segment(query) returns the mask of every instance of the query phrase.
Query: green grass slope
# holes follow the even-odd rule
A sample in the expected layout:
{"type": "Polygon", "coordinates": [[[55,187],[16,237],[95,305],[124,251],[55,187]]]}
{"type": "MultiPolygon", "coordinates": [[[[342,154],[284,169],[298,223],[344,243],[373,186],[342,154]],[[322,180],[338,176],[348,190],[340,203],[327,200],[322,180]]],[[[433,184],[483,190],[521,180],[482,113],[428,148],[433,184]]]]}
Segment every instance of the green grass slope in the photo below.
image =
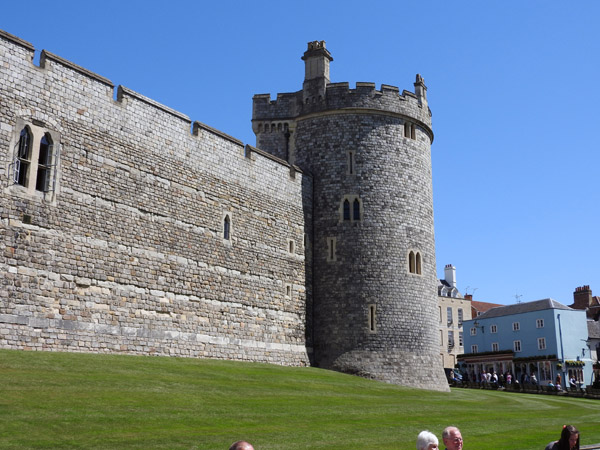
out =
{"type": "Polygon", "coordinates": [[[580,428],[582,445],[600,442],[600,401],[595,400],[477,390],[455,389],[450,393],[431,392],[395,386],[313,368],[288,368],[261,364],[177,358],[16,351],[0,350],[0,449],[227,449],[231,442],[242,439],[251,441],[257,450],[280,449],[370,449],[387,450],[414,449],[417,432],[427,428],[439,436],[446,425],[455,425],[462,429],[466,449],[523,450],[543,449],[550,440],[557,439],[563,424],[573,424],[580,428]]]}

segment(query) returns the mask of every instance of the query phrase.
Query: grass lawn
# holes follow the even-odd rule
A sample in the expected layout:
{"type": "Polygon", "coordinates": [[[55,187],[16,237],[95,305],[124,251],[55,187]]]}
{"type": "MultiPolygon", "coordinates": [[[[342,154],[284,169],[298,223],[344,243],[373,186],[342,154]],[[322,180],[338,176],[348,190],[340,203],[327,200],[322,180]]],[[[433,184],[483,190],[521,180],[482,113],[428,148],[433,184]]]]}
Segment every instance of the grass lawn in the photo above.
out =
{"type": "Polygon", "coordinates": [[[490,449],[541,450],[550,441],[558,438],[563,424],[573,424],[581,430],[581,444],[600,443],[600,400],[463,389],[455,389],[450,393],[438,393],[395,386],[314,368],[287,368],[262,364],[176,358],[10,351],[0,349],[0,449],[227,449],[231,442],[242,438],[251,441],[257,450],[280,449],[343,449],[414,450],[417,432],[427,428],[441,438],[441,429],[452,424],[462,429],[466,450],[490,449]]]}

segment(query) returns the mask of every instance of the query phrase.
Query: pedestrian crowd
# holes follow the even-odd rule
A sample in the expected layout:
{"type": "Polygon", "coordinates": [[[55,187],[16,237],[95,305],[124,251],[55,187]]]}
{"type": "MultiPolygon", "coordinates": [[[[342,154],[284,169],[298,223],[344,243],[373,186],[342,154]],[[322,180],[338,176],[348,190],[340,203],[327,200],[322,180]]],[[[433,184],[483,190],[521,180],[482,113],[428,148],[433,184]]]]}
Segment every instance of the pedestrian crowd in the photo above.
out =
{"type": "MultiPolygon", "coordinates": [[[[545,450],[579,450],[579,440],[580,434],[577,428],[571,425],[564,425],[559,440],[551,442],[545,447],[545,450]]],[[[463,439],[460,430],[454,426],[447,426],[442,433],[442,440],[446,450],[462,450],[463,446],[463,439]]],[[[417,450],[440,450],[438,438],[430,431],[424,430],[418,434],[416,444],[417,450]]],[[[249,443],[245,441],[237,441],[230,446],[229,450],[254,450],[254,447],[249,443]]]]}
{"type": "MultiPolygon", "coordinates": [[[[498,376],[497,372],[489,370],[491,371],[483,371],[480,373],[466,373],[462,375],[462,381],[472,381],[482,383],[496,384],[500,387],[504,387],[513,384],[527,384],[536,385],[540,384],[535,373],[522,373],[519,381],[519,378],[514,376],[511,372],[501,373],[498,376]]],[[[560,374],[557,374],[556,379],[554,384],[551,380],[547,382],[547,385],[551,387],[555,387],[557,391],[562,391],[562,379],[560,374]]],[[[575,377],[571,377],[568,381],[570,386],[580,386],[581,384],[576,381],[575,377]]]]}

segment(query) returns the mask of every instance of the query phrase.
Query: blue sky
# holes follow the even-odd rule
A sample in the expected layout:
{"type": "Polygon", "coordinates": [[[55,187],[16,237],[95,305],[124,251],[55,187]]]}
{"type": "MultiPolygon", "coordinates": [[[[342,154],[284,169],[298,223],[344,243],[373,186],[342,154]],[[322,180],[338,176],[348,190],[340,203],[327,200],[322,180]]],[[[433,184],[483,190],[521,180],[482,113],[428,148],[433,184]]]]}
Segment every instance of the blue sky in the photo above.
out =
{"type": "Polygon", "coordinates": [[[460,1],[372,1],[368,2],[232,1],[35,1],[3,4],[0,28],[45,49],[164,104],[250,144],[255,143],[250,120],[253,94],[291,92],[301,89],[304,73],[301,57],[309,40],[325,40],[334,60],[331,64],[331,81],[388,83],[412,91],[415,73],[424,75],[436,134],[432,148],[438,276],[442,276],[445,263],[456,265],[459,290],[474,294],[474,299],[505,304],[539,299],[549,297],[570,305],[575,287],[587,284],[600,296],[600,208],[600,156],[598,140],[600,93],[600,2],[589,0],[567,2],[550,0],[460,1]]]}

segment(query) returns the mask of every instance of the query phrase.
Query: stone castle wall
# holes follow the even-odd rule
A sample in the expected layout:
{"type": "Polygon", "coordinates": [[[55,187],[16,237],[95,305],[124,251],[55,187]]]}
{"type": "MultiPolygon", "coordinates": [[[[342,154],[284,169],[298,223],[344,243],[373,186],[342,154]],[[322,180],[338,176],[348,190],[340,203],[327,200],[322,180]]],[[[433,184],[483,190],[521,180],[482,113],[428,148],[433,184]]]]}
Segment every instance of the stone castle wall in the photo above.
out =
{"type": "Polygon", "coordinates": [[[303,243],[312,194],[312,179],[287,163],[246,145],[126,88],[119,87],[116,101],[112,82],[45,51],[38,67],[33,64],[34,48],[29,44],[1,31],[0,36],[0,164],[5,168],[0,175],[0,315],[0,348],[105,352],[212,357],[300,365],[309,363],[310,335],[307,331],[306,270],[303,243]],[[52,133],[55,151],[60,150],[59,165],[53,173],[54,190],[45,193],[13,183],[11,176],[20,132],[25,126],[52,133]],[[232,236],[224,238],[224,217],[228,216],[232,236]]]}

